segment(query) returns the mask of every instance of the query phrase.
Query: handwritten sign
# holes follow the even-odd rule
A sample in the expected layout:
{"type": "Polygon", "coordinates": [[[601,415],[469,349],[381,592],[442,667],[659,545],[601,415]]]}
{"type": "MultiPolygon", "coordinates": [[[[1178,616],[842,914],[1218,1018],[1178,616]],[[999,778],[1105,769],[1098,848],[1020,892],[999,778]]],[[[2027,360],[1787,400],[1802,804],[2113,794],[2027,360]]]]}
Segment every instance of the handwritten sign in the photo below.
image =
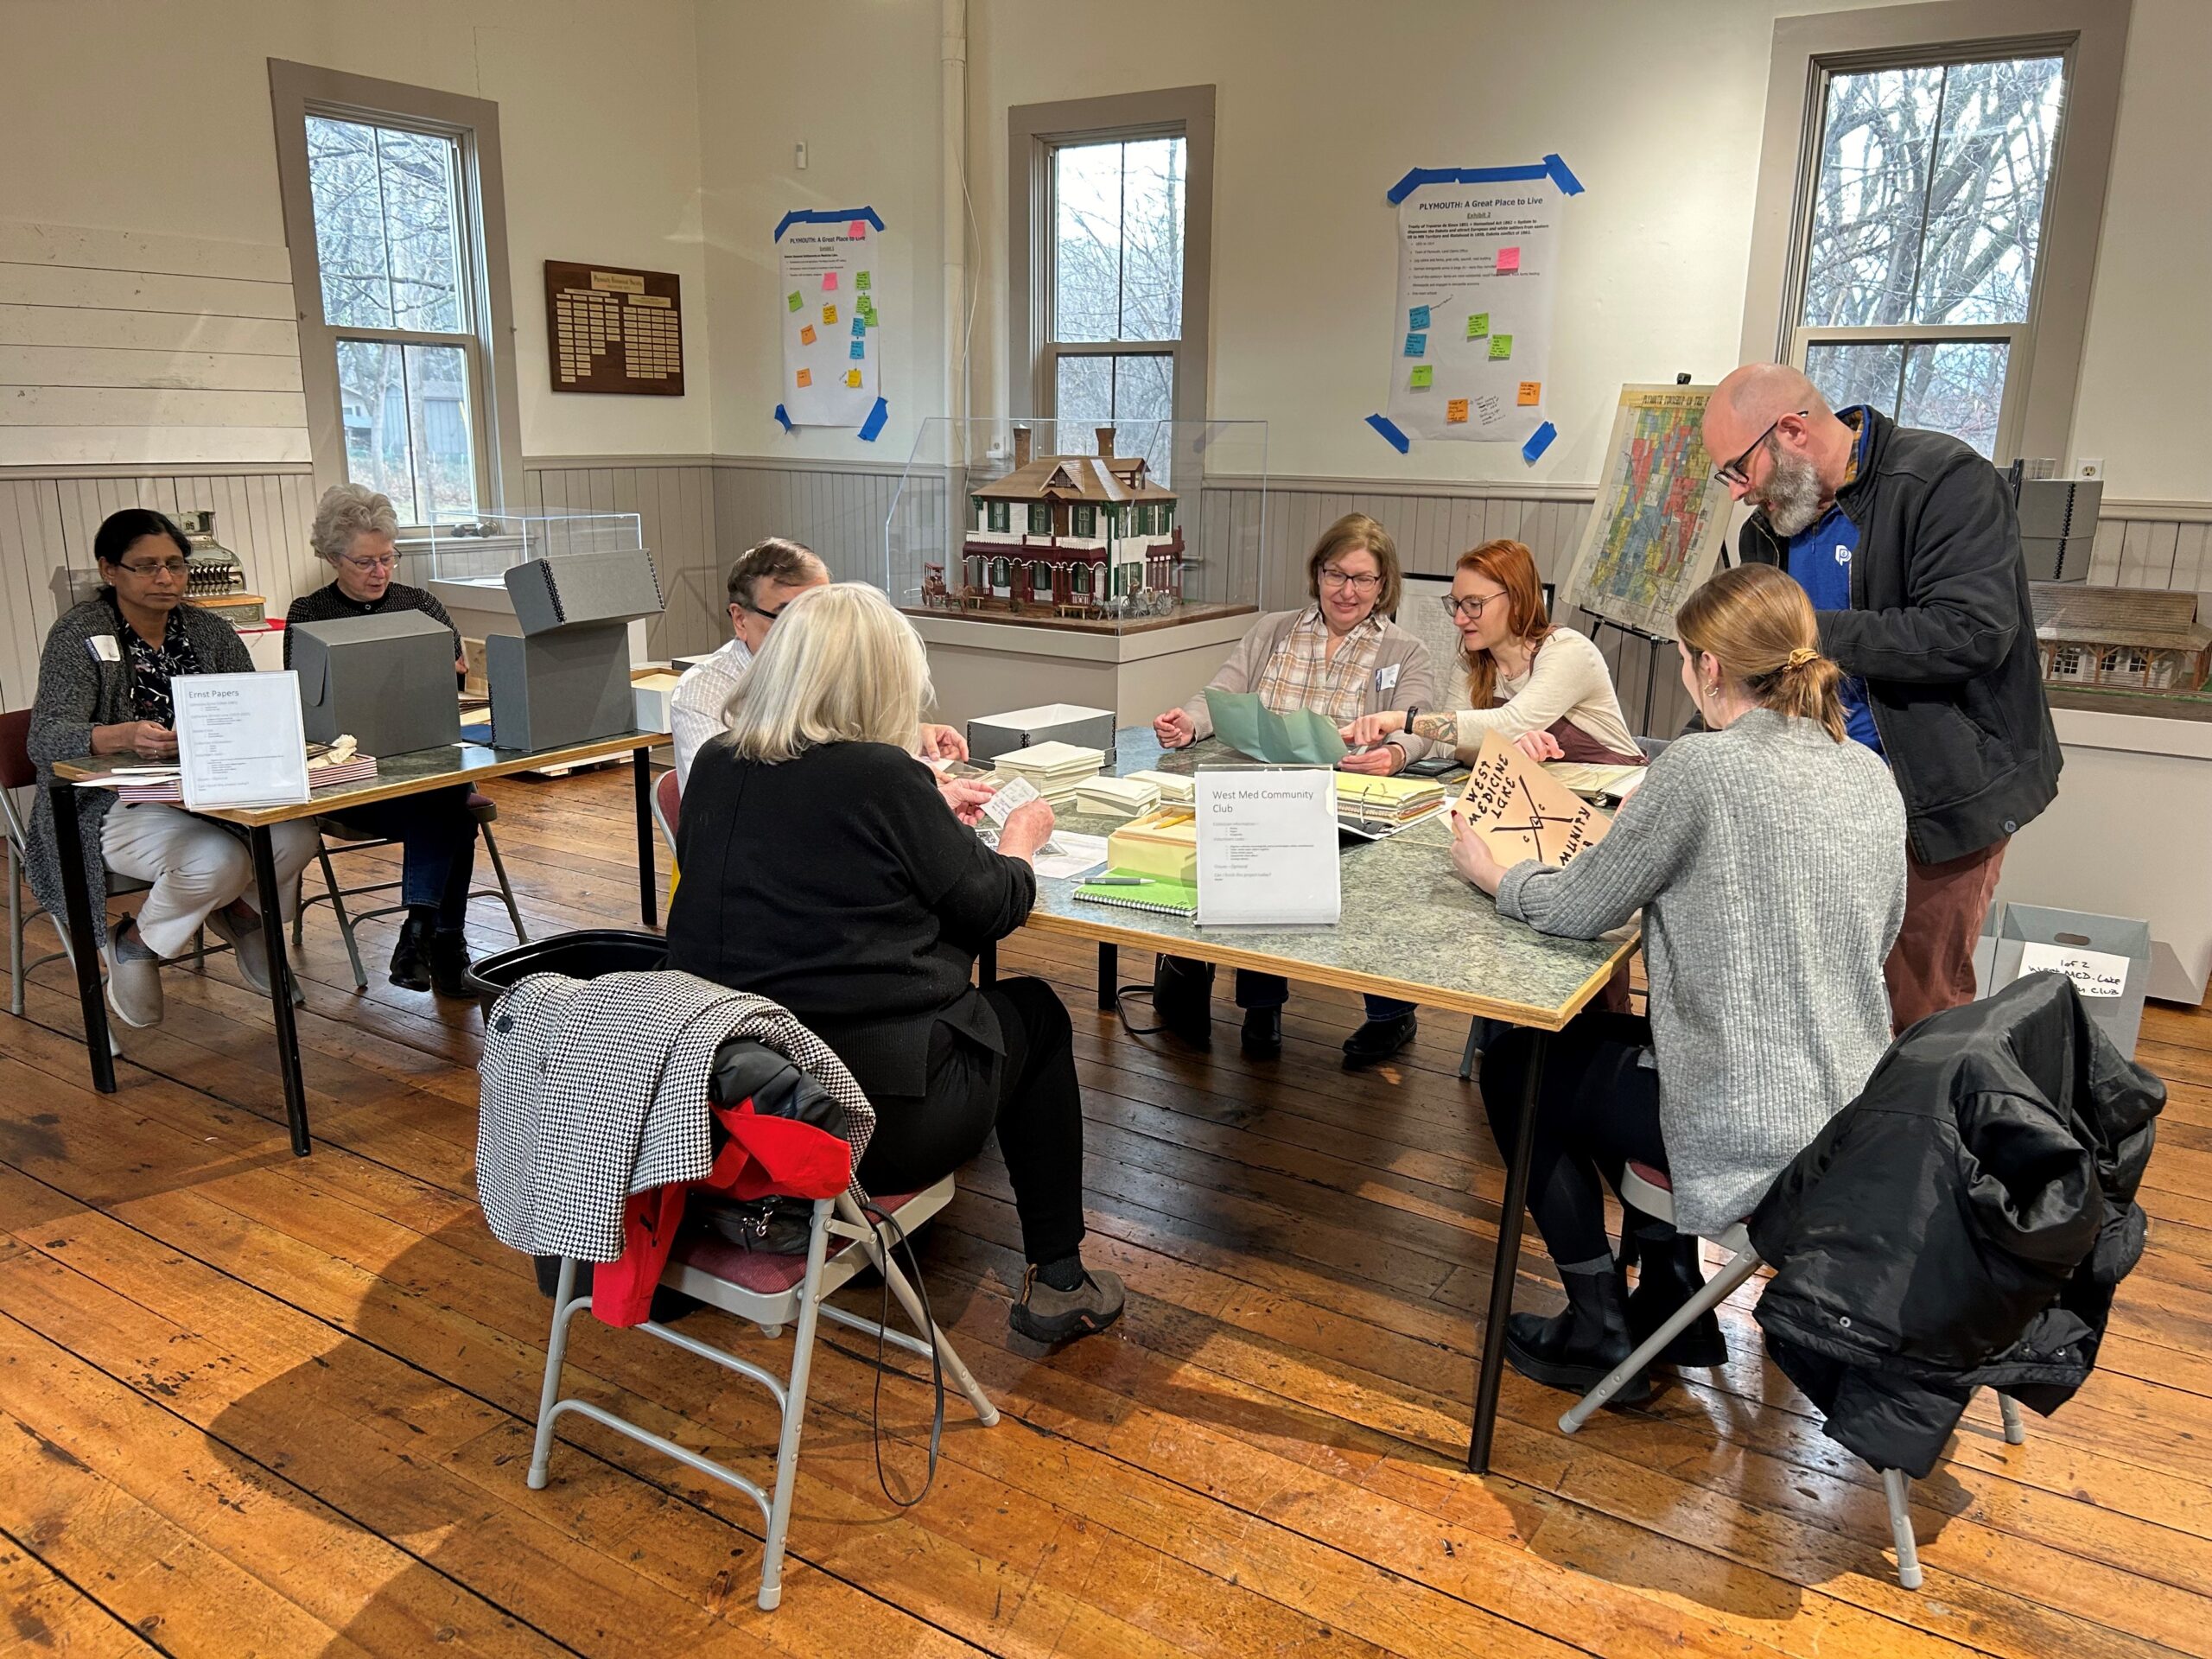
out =
{"type": "Polygon", "coordinates": [[[1469,415],[1469,399],[1464,397],[1447,400],[1447,423],[1465,423],[1469,415]]]}
{"type": "Polygon", "coordinates": [[[1408,307],[1408,327],[1414,330],[1427,330],[1431,325],[1432,316],[1430,306],[1425,304],[1408,307]]]}
{"type": "Polygon", "coordinates": [[[2130,964],[2129,957],[2115,954],[2053,944],[2029,943],[2023,945],[2018,976],[2042,970],[2055,970],[2067,975],[2084,997],[2120,998],[2124,993],[2130,964]]]}
{"type": "Polygon", "coordinates": [[[1432,365],[1423,365],[1414,367],[1411,372],[1409,385],[1415,389],[1424,389],[1433,386],[1434,372],[1432,365]]]}
{"type": "Polygon", "coordinates": [[[1537,406],[1541,401],[1541,382],[1524,381],[1518,383],[1517,405],[1524,407],[1537,406]]]}
{"type": "Polygon", "coordinates": [[[1403,355],[1409,357],[1422,357],[1427,353],[1427,335],[1424,333],[1408,333],[1406,337],[1403,355]]]}
{"type": "Polygon", "coordinates": [[[1490,330],[1490,314],[1484,312],[1471,314],[1467,318],[1466,338],[1470,340],[1486,337],[1490,330]]]}
{"type": "Polygon", "coordinates": [[[817,335],[811,324],[802,327],[800,336],[801,345],[810,346],[816,342],[817,335]]]}
{"type": "Polygon", "coordinates": [[[1561,868],[1604,836],[1611,819],[1581,799],[1498,734],[1487,734],[1461,796],[1452,810],[1462,827],[1481,836],[1500,863],[1509,868],[1530,857],[1561,868]]]}
{"type": "Polygon", "coordinates": [[[1510,359],[1512,354],[1514,337],[1510,334],[1498,334],[1491,336],[1487,355],[1492,360],[1502,360],[1510,359]]]}

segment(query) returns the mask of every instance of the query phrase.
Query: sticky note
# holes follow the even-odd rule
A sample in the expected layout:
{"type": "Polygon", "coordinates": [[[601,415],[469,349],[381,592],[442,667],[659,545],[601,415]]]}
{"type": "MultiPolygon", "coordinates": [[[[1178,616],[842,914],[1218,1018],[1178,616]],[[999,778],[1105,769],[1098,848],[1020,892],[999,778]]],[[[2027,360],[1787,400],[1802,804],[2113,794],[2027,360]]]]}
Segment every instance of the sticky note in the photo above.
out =
{"type": "Polygon", "coordinates": [[[1491,337],[1488,354],[1491,360],[1502,360],[1510,359],[1512,352],[1513,336],[1510,334],[1498,334],[1491,337]]]}
{"type": "Polygon", "coordinates": [[[1464,397],[1448,400],[1447,404],[1447,423],[1466,423],[1469,417],[1469,400],[1464,397]]]}
{"type": "Polygon", "coordinates": [[[1411,329],[1424,330],[1431,326],[1431,308],[1427,304],[1409,308],[1408,325],[1411,329]]]}
{"type": "Polygon", "coordinates": [[[835,325],[838,319],[837,308],[833,304],[826,304],[823,307],[822,320],[825,325],[835,325]]]}
{"type": "Polygon", "coordinates": [[[800,310],[804,303],[800,291],[793,290],[787,296],[787,303],[790,310],[795,312],[800,310]]]}
{"type": "Polygon", "coordinates": [[[852,340],[849,354],[851,359],[864,359],[866,353],[866,346],[864,339],[852,340]]]}
{"type": "Polygon", "coordinates": [[[862,372],[857,368],[849,370],[845,377],[845,385],[849,388],[859,389],[862,385],[862,372]]]}
{"type": "Polygon", "coordinates": [[[797,371],[796,384],[800,388],[811,387],[811,370],[803,367],[797,371]]]}
{"type": "Polygon", "coordinates": [[[1426,389],[1433,386],[1433,369],[1430,365],[1416,365],[1411,372],[1409,385],[1413,389],[1426,389]]]}
{"type": "Polygon", "coordinates": [[[862,270],[856,274],[855,286],[857,290],[863,292],[870,291],[872,286],[871,273],[868,270],[862,270]]]}
{"type": "Polygon", "coordinates": [[[1499,274],[1517,273],[1520,268],[1521,250],[1517,245],[1500,249],[1497,256],[1496,269],[1499,274]]]}
{"type": "Polygon", "coordinates": [[[1522,407],[1534,407],[1538,405],[1541,400],[1541,382],[1519,382],[1518,385],[1517,405],[1522,407]]]}
{"type": "Polygon", "coordinates": [[[800,336],[802,345],[810,346],[816,342],[817,335],[814,327],[810,325],[803,325],[800,336]]]}
{"type": "Polygon", "coordinates": [[[848,239],[864,239],[868,228],[867,222],[862,219],[854,219],[849,223],[847,232],[848,239]]]}
{"type": "Polygon", "coordinates": [[[823,274],[821,285],[823,291],[828,292],[838,290],[838,274],[833,270],[823,274]]]}
{"type": "Polygon", "coordinates": [[[855,317],[852,324],[851,334],[855,338],[863,337],[866,332],[867,323],[864,317],[855,317]]]}
{"type": "Polygon", "coordinates": [[[1427,334],[1421,333],[1409,333],[1406,337],[1403,354],[1408,357],[1421,357],[1426,355],[1427,334]]]}
{"type": "Polygon", "coordinates": [[[1466,337],[1471,340],[1484,337],[1489,334],[1490,316],[1488,313],[1470,314],[1467,319],[1466,337]]]}

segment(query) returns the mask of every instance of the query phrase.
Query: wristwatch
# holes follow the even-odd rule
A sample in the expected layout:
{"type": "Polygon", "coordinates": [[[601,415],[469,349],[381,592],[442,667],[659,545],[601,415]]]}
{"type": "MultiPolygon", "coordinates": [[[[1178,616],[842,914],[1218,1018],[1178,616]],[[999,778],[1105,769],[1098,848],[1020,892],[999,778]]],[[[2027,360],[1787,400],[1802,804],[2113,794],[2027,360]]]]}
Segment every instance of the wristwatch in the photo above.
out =
{"type": "Polygon", "coordinates": [[[1418,706],[1409,706],[1406,711],[1404,731],[1409,735],[1413,734],[1414,721],[1419,711],[1418,706]]]}

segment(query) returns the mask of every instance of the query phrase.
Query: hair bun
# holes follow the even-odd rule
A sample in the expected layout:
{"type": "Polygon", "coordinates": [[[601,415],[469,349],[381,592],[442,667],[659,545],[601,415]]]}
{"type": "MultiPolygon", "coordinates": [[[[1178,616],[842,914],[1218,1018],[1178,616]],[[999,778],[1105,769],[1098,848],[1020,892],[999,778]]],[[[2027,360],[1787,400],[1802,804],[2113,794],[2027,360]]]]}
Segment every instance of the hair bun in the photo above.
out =
{"type": "Polygon", "coordinates": [[[1787,658],[1787,666],[1793,668],[1800,667],[1815,660],[1820,653],[1814,648],[1802,645],[1791,650],[1787,658]]]}

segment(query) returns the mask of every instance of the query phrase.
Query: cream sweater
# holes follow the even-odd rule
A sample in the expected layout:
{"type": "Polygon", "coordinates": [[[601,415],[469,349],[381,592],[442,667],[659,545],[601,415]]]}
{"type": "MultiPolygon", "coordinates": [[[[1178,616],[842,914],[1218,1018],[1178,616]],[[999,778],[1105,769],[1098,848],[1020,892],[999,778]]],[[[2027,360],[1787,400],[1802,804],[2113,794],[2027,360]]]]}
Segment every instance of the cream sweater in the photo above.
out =
{"type": "Polygon", "coordinates": [[[1627,726],[1604,657],[1590,639],[1571,628],[1556,627],[1543,639],[1524,675],[1516,679],[1500,674],[1497,687],[1506,701],[1498,708],[1459,710],[1454,747],[1467,753],[1479,749],[1487,733],[1496,731],[1509,741],[1530,732],[1546,730],[1563,717],[1610,750],[1631,758],[1639,753],[1637,742],[1627,726]]]}

